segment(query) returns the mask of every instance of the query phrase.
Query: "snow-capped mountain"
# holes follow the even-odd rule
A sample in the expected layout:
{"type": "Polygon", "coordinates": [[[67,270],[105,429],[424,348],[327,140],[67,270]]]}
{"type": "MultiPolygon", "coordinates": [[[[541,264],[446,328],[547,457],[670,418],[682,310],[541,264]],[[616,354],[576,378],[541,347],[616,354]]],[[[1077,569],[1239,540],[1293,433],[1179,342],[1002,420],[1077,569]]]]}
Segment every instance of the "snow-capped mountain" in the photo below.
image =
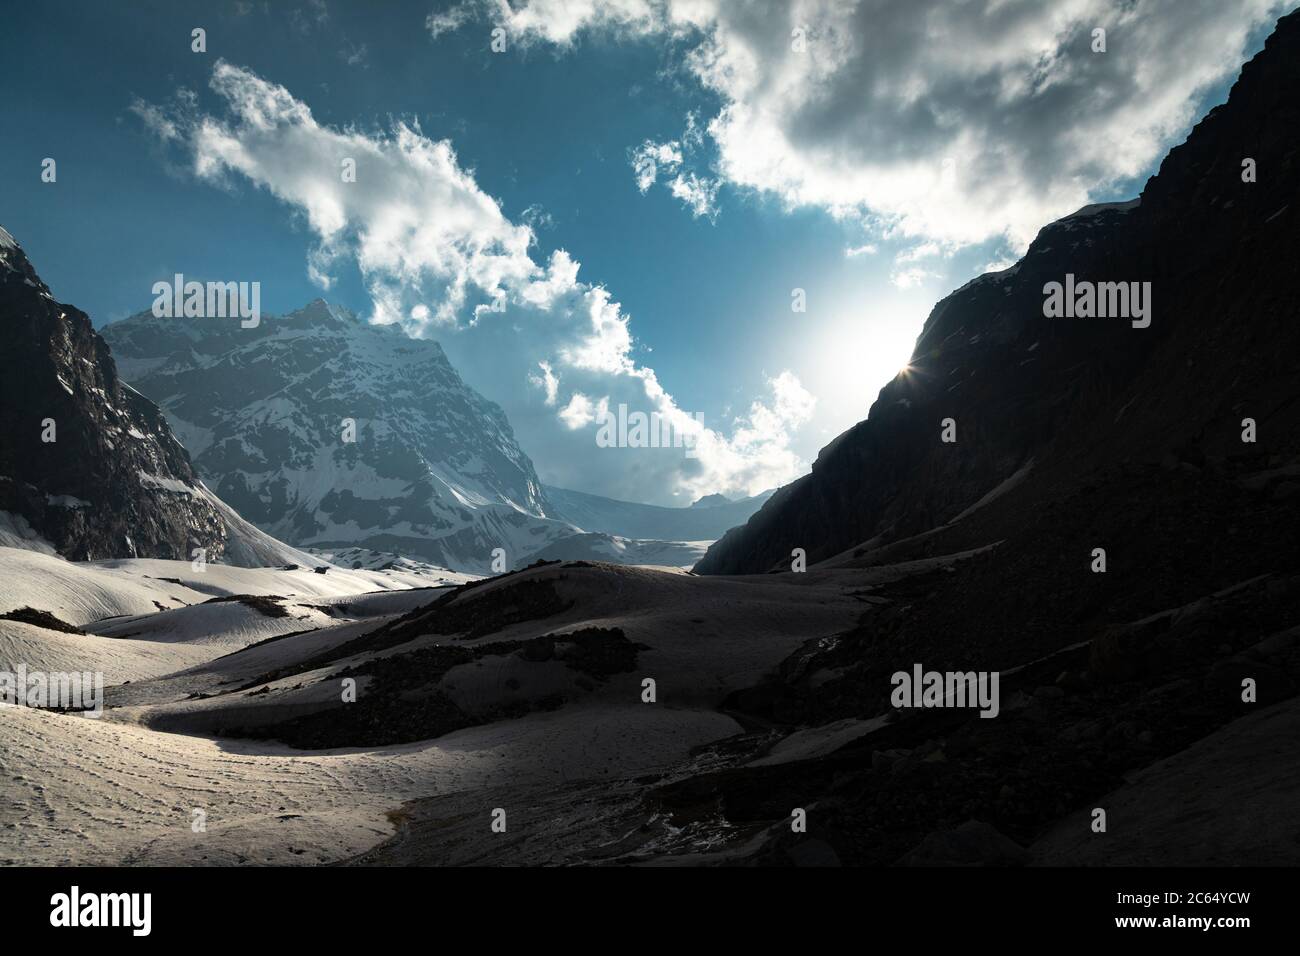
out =
{"type": "Polygon", "coordinates": [[[264,531],[300,546],[326,549],[358,547],[406,555],[465,570],[489,571],[495,548],[504,549],[508,566],[578,529],[551,516],[551,505],[528,457],[519,447],[503,411],[466,385],[435,341],[411,339],[398,328],[370,325],[346,310],[319,300],[281,317],[264,316],[256,329],[228,319],[160,318],[145,312],[104,328],[125,379],[160,404],[203,475],[221,497],[264,531]]]}
{"type": "Polygon", "coordinates": [[[7,339],[0,353],[0,545],[43,551],[79,560],[116,557],[192,558],[194,548],[204,548],[207,560],[246,565],[280,564],[311,559],[253,528],[216,497],[197,478],[187,454],[156,406],[120,380],[109,348],[83,312],[55,299],[12,236],[0,227],[0,319],[7,339]]]}

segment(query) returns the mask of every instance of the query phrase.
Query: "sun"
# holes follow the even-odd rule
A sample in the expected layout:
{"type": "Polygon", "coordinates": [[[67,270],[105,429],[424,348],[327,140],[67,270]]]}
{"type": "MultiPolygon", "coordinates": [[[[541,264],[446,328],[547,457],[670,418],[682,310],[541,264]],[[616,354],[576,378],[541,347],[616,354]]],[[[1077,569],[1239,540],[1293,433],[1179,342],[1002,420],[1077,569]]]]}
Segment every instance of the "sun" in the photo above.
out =
{"type": "Polygon", "coordinates": [[[789,342],[790,365],[798,374],[805,387],[816,396],[819,425],[836,433],[864,419],[882,387],[901,376],[912,380],[922,372],[910,361],[916,340],[924,321],[924,312],[903,307],[885,308],[878,305],[869,315],[858,308],[848,308],[813,329],[799,328],[797,336],[789,342]]]}

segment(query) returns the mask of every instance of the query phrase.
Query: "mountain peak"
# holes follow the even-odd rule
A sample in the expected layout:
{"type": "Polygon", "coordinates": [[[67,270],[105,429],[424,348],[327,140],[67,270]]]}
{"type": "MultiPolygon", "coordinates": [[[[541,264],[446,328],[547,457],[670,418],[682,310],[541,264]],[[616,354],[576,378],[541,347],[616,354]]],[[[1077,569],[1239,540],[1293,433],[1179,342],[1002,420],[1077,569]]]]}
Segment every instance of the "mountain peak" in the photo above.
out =
{"type": "Polygon", "coordinates": [[[494,548],[503,547],[513,561],[574,530],[568,523],[547,518],[550,505],[530,461],[519,447],[503,410],[467,386],[435,340],[409,338],[400,327],[369,324],[346,309],[319,298],[254,330],[202,320],[169,320],[165,327],[142,316],[112,324],[103,330],[127,380],[160,402],[191,453],[197,470],[223,500],[264,531],[301,547],[358,547],[395,551],[459,569],[489,570],[494,548]]]}
{"type": "Polygon", "coordinates": [[[7,273],[18,273],[22,275],[27,285],[34,287],[40,292],[48,294],[48,289],[36,273],[20,244],[7,230],[0,226],[0,271],[7,273]]]}
{"type": "Polygon", "coordinates": [[[704,496],[692,503],[691,508],[713,508],[731,504],[732,500],[719,493],[715,493],[704,496]]]}
{"type": "Polygon", "coordinates": [[[350,310],[343,306],[331,303],[321,297],[317,297],[299,308],[285,314],[283,318],[291,323],[295,320],[301,320],[307,322],[338,324],[361,324],[357,316],[350,310]]]}

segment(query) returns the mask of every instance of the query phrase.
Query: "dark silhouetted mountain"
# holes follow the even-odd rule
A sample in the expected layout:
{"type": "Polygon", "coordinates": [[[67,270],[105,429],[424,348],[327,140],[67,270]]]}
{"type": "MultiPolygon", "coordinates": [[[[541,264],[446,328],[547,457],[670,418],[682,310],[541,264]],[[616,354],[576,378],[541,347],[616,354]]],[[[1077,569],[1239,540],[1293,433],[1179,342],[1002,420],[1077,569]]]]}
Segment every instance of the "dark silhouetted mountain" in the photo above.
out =
{"type": "Polygon", "coordinates": [[[1031,501],[1064,499],[1111,467],[1165,461],[1202,468],[1207,460],[1255,454],[1294,470],[1300,412],[1296,388],[1296,252],[1300,245],[1300,156],[1295,141],[1300,122],[1300,18],[1283,18],[1261,54],[1245,65],[1227,103],[1212,110],[1165,160],[1135,201],[1091,206],[1043,228],[1016,266],[977,278],[936,304],[927,320],[907,369],[882,389],[867,418],[823,448],[809,475],[779,490],[753,518],[715,544],[695,569],[702,573],[761,572],[789,566],[792,549],[805,548],[810,563],[841,555],[858,557],[925,534],[925,548],[936,549],[997,500],[1007,523],[988,529],[989,541],[1011,534],[1031,501]],[[1151,326],[1137,329],[1125,318],[1049,318],[1044,316],[1045,284],[1065,281],[1068,273],[1078,282],[1151,282],[1151,326]],[[1242,420],[1256,420],[1259,443],[1242,444],[1242,420]],[[1258,182],[1243,182],[1243,161],[1257,163],[1258,182]],[[956,443],[941,441],[944,420],[954,420],[956,443]]]}
{"type": "Polygon", "coordinates": [[[691,508],[713,508],[728,505],[732,500],[721,494],[716,493],[704,496],[692,503],[691,508]]]}

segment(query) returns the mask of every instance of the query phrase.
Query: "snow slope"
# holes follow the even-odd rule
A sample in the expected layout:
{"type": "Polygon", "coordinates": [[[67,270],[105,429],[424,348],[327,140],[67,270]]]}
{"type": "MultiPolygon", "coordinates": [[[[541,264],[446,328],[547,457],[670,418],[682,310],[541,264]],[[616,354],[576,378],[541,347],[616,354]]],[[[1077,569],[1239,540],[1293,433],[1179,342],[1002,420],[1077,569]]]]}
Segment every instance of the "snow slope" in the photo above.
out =
{"type": "MultiPolygon", "coordinates": [[[[591,627],[620,628],[644,647],[636,670],[596,681],[558,710],[534,709],[513,720],[492,719],[420,743],[315,751],[294,750],[273,742],[204,736],[203,724],[273,718],[338,697],[332,673],[344,666],[427,646],[432,638],[339,659],[324,667],[294,673],[294,666],[346,641],[353,641],[439,593],[390,591],[334,601],[353,618],[215,657],[159,679],[150,679],[149,643],[172,652],[216,654],[220,634],[194,639],[203,629],[247,627],[234,602],[199,626],[192,624],[221,604],[179,608],[140,619],[160,625],[152,641],[98,637],[45,642],[50,663],[94,661],[133,684],[109,689],[109,708],[99,720],[9,707],[0,724],[0,864],[315,864],[338,861],[367,850],[390,835],[406,802],[445,794],[503,793],[513,829],[529,827],[529,806],[510,794],[561,787],[589,777],[630,778],[687,760],[694,747],[741,732],[738,723],[715,708],[728,692],[751,682],[804,641],[849,625],[862,608],[833,574],[740,581],[704,580],[679,572],[610,566],[547,565],[463,590],[453,604],[490,611],[520,587],[555,586],[567,609],[456,645],[469,646],[591,627]],[[658,678],[661,703],[651,707],[640,700],[644,674],[658,678]],[[278,667],[291,671],[283,680],[249,681],[278,667]],[[191,829],[195,809],[207,814],[204,832],[191,829]],[[55,656],[84,639],[82,655],[55,656]]],[[[566,671],[559,664],[500,654],[447,673],[450,689],[468,708],[540,693],[566,671]]],[[[265,574],[275,588],[297,582],[296,572],[224,570],[228,585],[245,591],[253,574],[265,574]]],[[[159,562],[115,562],[97,574],[137,575],[152,593],[159,562]]],[[[31,636],[15,631],[0,649],[31,636]]],[[[222,631],[236,643],[252,636],[222,631]]]]}
{"type": "Polygon", "coordinates": [[[22,549],[0,548],[0,613],[27,606],[46,611],[68,623],[80,626],[111,618],[154,614],[161,610],[199,604],[212,598],[240,594],[310,599],[335,599],[375,591],[430,587],[467,581],[471,576],[450,572],[419,574],[406,571],[349,570],[330,566],[324,575],[311,570],[322,562],[289,570],[281,568],[249,568],[212,564],[197,572],[189,562],[154,559],[118,559],[81,563],[22,549]]]}

